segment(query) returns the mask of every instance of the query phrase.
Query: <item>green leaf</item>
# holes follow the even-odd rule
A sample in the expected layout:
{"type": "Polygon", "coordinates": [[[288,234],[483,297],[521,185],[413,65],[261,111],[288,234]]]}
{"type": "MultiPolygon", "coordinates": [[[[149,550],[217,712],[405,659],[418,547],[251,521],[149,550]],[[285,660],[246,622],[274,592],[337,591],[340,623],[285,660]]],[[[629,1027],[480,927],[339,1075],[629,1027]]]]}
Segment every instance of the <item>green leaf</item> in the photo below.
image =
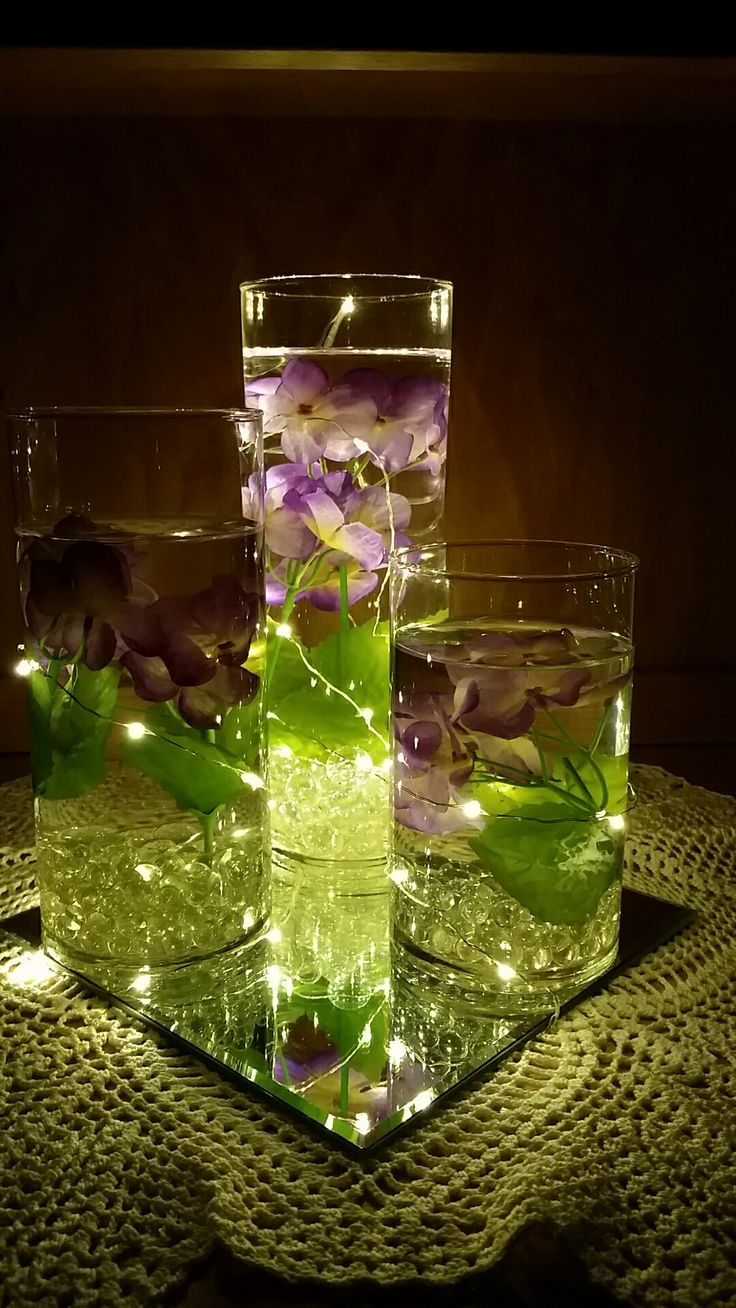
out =
{"type": "MultiPolygon", "coordinates": [[[[38,783],[37,793],[51,800],[75,798],[103,779],[105,772],[105,751],[112,724],[111,716],[115,710],[120,669],[112,665],[94,672],[80,664],[74,668],[71,679],[66,687],[57,686],[50,694],[51,705],[48,720],[48,741],[52,762],[51,770],[38,783]]],[[[33,691],[35,706],[34,731],[44,729],[41,720],[43,692],[37,684],[33,691]]],[[[48,759],[47,747],[42,743],[43,758],[48,759]]]]}
{"type": "Polygon", "coordinates": [[[52,682],[41,670],[33,670],[27,678],[29,711],[31,727],[31,763],[33,788],[34,794],[43,794],[44,785],[53,767],[53,757],[51,745],[50,724],[52,697],[52,682]]]}
{"type": "Polygon", "coordinates": [[[373,623],[369,622],[346,632],[336,633],[304,653],[315,673],[306,667],[294,642],[284,642],[269,689],[268,708],[277,716],[270,723],[271,742],[288,744],[301,755],[318,757],[326,749],[349,754],[360,748],[380,762],[385,755],[385,747],[368,726],[358,709],[370,711],[370,724],[384,737],[387,733],[389,694],[389,664],[387,623],[380,624],[375,634],[373,623]]]}
{"type": "Polygon", "coordinates": [[[221,806],[230,803],[242,792],[244,784],[238,768],[215,745],[197,738],[194,733],[170,738],[150,732],[139,739],[123,738],[120,748],[121,756],[126,763],[136,767],[154,780],[182,806],[205,815],[210,814],[221,806]]]}
{"type": "Polygon", "coordinates": [[[514,813],[496,817],[471,843],[474,851],[504,889],[540,920],[555,924],[576,924],[586,921],[595,911],[602,896],[614,880],[618,872],[622,842],[601,821],[581,819],[562,801],[528,804],[514,813]]]}
{"type": "Polygon", "coordinates": [[[249,704],[228,709],[221,725],[215,732],[215,743],[227,754],[240,765],[253,769],[257,768],[260,762],[261,746],[261,732],[263,708],[260,696],[256,696],[249,704]]]}

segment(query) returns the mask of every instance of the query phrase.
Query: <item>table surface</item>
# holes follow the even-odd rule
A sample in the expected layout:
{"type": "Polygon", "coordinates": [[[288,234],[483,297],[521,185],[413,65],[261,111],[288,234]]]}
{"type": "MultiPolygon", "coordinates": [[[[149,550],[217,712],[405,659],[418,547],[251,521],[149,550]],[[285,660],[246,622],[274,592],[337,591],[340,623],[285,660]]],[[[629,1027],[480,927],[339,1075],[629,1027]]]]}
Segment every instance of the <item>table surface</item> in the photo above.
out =
{"type": "MultiPolygon", "coordinates": [[[[224,1082],[64,978],[39,983],[23,973],[23,947],[0,943],[0,1098],[4,1125],[0,1236],[2,1280],[9,1305],[67,1302],[75,1305],[214,1304],[404,1304],[413,1287],[427,1304],[724,1304],[736,1300],[733,1071],[736,1000],[736,800],[687,785],[656,769],[639,768],[633,778],[640,795],[628,847],[627,880],[634,888],[692,905],[700,912],[698,922],[509,1059],[497,1072],[375,1159],[349,1159],[224,1082]]],[[[0,791],[3,844],[0,917],[33,903],[32,833],[28,785],[19,780],[0,791]]]]}

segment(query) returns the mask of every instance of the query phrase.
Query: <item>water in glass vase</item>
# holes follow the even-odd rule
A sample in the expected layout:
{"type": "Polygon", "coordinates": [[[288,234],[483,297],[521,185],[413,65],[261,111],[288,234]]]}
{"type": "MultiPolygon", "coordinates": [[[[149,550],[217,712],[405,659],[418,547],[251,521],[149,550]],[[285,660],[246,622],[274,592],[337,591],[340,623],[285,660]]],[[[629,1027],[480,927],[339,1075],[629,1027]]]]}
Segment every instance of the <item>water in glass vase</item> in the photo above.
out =
{"type": "Polygon", "coordinates": [[[388,641],[386,569],[390,549],[436,532],[443,509],[450,350],[353,350],[326,346],[318,349],[244,349],[246,396],[263,410],[267,481],[265,529],[269,569],[266,589],[271,616],[268,691],[274,865],[278,923],[292,941],[295,972],[326,975],[338,987],[357,954],[360,977],[346,980],[347,990],[368,990],[385,982],[386,958],[376,957],[376,941],[385,938],[386,892],[385,865],[388,837],[388,641]]]}
{"type": "Polygon", "coordinates": [[[217,982],[219,962],[262,934],[267,919],[267,817],[261,753],[261,678],[264,641],[258,534],[241,523],[126,520],[100,526],[74,514],[43,535],[21,535],[19,554],[26,617],[40,893],[45,946],[63,962],[109,985],[156,997],[164,986],[167,1000],[188,997],[217,982]]]}
{"type": "Polygon", "coordinates": [[[493,626],[487,622],[446,622],[403,628],[395,637],[393,707],[395,757],[392,918],[397,977],[439,999],[497,1015],[553,1010],[575,989],[610,966],[617,949],[628,768],[628,743],[632,650],[629,642],[611,633],[524,623],[493,626]]]}

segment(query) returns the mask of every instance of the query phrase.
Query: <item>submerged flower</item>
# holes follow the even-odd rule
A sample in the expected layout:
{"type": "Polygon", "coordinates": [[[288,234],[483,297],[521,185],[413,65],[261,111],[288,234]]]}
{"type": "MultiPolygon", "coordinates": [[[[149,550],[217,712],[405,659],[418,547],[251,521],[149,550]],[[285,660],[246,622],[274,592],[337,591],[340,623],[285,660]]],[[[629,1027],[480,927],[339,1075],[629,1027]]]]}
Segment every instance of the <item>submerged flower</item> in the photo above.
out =
{"type": "MultiPolygon", "coordinates": [[[[375,416],[373,424],[354,441],[358,450],[367,454],[376,466],[389,473],[399,471],[426,454],[431,444],[437,444],[440,434],[436,419],[439,404],[444,412],[446,389],[440,380],[426,374],[401,378],[393,383],[375,368],[353,369],[342,376],[341,383],[353,393],[365,396],[374,406],[375,416]]],[[[340,458],[328,442],[326,453],[331,458],[340,458]]]]}
{"type": "Polygon", "coordinates": [[[458,802],[458,793],[473,772],[473,759],[459,739],[448,713],[447,696],[416,695],[410,705],[395,706],[394,817],[402,825],[429,834],[445,834],[478,828],[478,817],[469,817],[458,802]]]}
{"type": "Polygon", "coordinates": [[[115,656],[119,638],[136,642],[143,648],[155,644],[156,624],[150,613],[150,606],[136,593],[128,557],[124,548],[86,538],[76,539],[67,544],[52,538],[83,525],[87,521],[73,516],[57,524],[51,537],[34,541],[21,559],[21,571],[27,573],[25,612],[27,625],[33,638],[47,655],[67,659],[80,658],[92,671],[104,668],[115,656]]]}
{"type": "Polygon", "coordinates": [[[411,511],[407,499],[378,486],[358,487],[349,473],[337,470],[311,478],[303,465],[296,465],[283,482],[278,476],[281,469],[270,470],[267,480],[279,505],[266,509],[266,540],[274,553],[282,552],[282,559],[273,566],[267,581],[267,599],[270,604],[282,604],[290,589],[296,602],[307,597],[316,608],[338,610],[345,596],[350,607],[371,592],[378,583],[377,569],[385,567],[391,547],[405,543],[409,540],[402,530],[409,522],[411,511]]]}
{"type": "Polygon", "coordinates": [[[160,599],[150,606],[158,628],[157,642],[143,649],[134,640],[119,660],[130,675],[137,695],[144,700],[162,702],[176,698],[180,714],[191,725],[202,730],[218,727],[227,708],[251,700],[258,686],[258,678],[242,666],[248,656],[259,618],[259,597],[245,590],[237,578],[225,574],[215,576],[210,587],[190,597],[172,597],[160,599]]]}
{"type": "Polygon", "coordinates": [[[354,457],[357,451],[354,441],[367,433],[375,421],[376,409],[369,395],[341,379],[332,387],[325,370],[310,358],[296,357],[288,361],[280,377],[257,379],[246,386],[247,395],[259,404],[264,414],[264,434],[281,434],[282,449],[287,458],[296,463],[312,463],[324,456],[329,444],[330,458],[343,461],[354,457]]]}
{"type": "Polygon", "coordinates": [[[589,663],[592,651],[568,629],[522,632],[487,631],[472,636],[456,649],[445,665],[454,685],[453,718],[469,731],[507,740],[522,736],[532,727],[538,711],[555,707],[570,708],[595,695],[615,693],[628,678],[604,679],[605,663],[599,665],[597,679],[589,663]]]}

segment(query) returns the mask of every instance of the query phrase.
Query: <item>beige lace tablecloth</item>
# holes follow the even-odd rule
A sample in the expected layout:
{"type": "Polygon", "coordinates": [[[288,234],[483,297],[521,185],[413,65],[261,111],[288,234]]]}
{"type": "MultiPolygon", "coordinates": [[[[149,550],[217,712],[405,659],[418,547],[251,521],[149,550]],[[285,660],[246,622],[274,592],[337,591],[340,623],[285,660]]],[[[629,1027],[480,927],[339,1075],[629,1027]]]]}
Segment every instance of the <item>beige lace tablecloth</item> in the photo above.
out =
{"type": "MultiPolygon", "coordinates": [[[[648,767],[634,777],[640,798],[629,843],[628,881],[633,887],[697,907],[700,921],[512,1057],[483,1083],[374,1159],[352,1160],[137,1027],[133,1020],[85,994],[70,980],[20,987],[0,972],[0,1090],[3,1178],[0,1190],[1,1304],[142,1305],[157,1302],[218,1239],[242,1259],[293,1280],[450,1281],[492,1265],[515,1233],[532,1221],[553,1222],[571,1237],[595,1280],[631,1304],[721,1305],[736,1302],[736,1215],[732,1156],[736,1139],[734,1048],[736,902],[735,799],[709,793],[648,767]]],[[[33,902],[30,803],[26,782],[2,788],[2,917],[33,902]]],[[[0,967],[13,974],[11,948],[1,947],[0,967]]]]}

